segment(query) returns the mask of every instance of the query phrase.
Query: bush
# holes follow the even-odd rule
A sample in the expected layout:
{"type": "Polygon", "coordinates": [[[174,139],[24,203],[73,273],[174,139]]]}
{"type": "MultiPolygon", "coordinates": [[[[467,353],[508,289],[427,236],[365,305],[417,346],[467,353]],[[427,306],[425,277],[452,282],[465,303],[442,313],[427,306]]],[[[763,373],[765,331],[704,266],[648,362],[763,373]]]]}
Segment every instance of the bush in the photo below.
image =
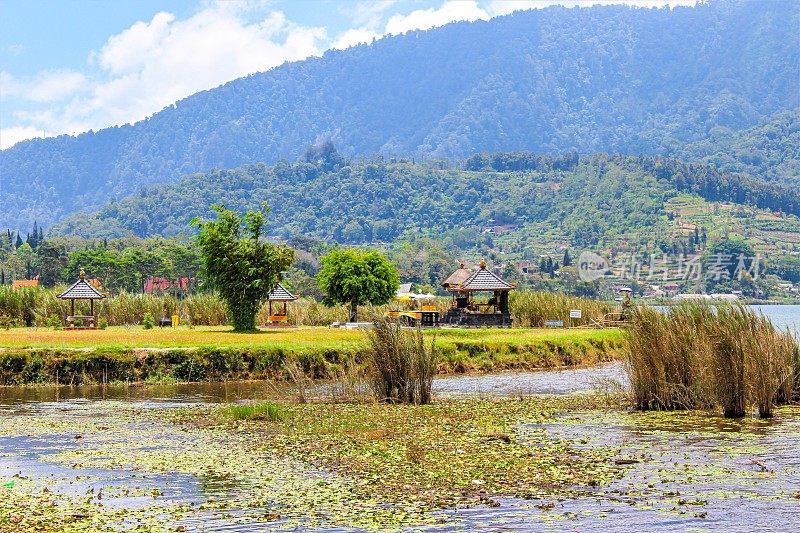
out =
{"type": "Polygon", "coordinates": [[[109,325],[108,320],[104,318],[104,319],[99,320],[99,324],[98,326],[100,330],[104,330],[107,329],[108,325],[109,325]]]}
{"type": "Polygon", "coordinates": [[[146,313],[143,318],[143,325],[144,329],[151,329],[154,327],[155,321],[153,315],[149,313],[146,313]]]}
{"type": "Polygon", "coordinates": [[[430,403],[432,382],[436,369],[438,356],[433,338],[427,346],[421,329],[405,330],[398,323],[381,318],[375,321],[373,329],[368,333],[369,345],[366,351],[366,363],[368,379],[373,392],[379,401],[394,403],[421,404],[430,403]]]}
{"type": "Polygon", "coordinates": [[[0,314],[0,329],[10,330],[13,327],[18,327],[22,324],[19,320],[13,317],[6,314],[0,314]]]}
{"type": "Polygon", "coordinates": [[[63,329],[63,322],[61,317],[54,315],[50,315],[45,322],[45,326],[55,329],[63,329]]]}

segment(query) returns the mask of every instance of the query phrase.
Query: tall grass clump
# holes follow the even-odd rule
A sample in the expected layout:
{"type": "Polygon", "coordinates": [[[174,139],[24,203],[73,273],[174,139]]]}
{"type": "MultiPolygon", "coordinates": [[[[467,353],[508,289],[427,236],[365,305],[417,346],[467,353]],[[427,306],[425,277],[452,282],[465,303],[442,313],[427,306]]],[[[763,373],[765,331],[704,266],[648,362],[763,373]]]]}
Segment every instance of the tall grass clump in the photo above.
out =
{"type": "Polygon", "coordinates": [[[649,307],[642,307],[636,310],[628,331],[628,351],[627,364],[636,407],[641,410],[682,409],[708,408],[714,405],[714,391],[709,389],[709,375],[711,371],[708,359],[710,353],[708,325],[711,311],[707,306],[686,305],[674,307],[667,315],[649,307]]]}
{"type": "Polygon", "coordinates": [[[220,412],[224,417],[234,420],[263,420],[275,422],[283,420],[286,416],[286,411],[282,406],[272,403],[248,403],[246,404],[237,404],[226,407],[220,412]]]}
{"type": "Polygon", "coordinates": [[[421,329],[403,329],[398,322],[387,320],[381,317],[375,320],[373,329],[368,333],[368,345],[365,356],[368,381],[373,392],[379,401],[392,403],[421,404],[430,403],[432,383],[436,368],[438,358],[434,340],[426,343],[421,329]]]}
{"type": "Polygon", "coordinates": [[[761,417],[771,417],[774,405],[788,402],[797,391],[798,345],[790,333],[777,330],[768,319],[740,305],[710,306],[706,304],[689,303],[674,307],[663,313],[651,308],[638,308],[633,315],[628,333],[627,366],[635,405],[639,410],[660,409],[711,409],[720,406],[725,417],[743,417],[749,407],[756,407],[761,417]]]}
{"type": "Polygon", "coordinates": [[[589,325],[593,319],[599,321],[608,313],[616,310],[616,306],[600,301],[567,295],[559,293],[520,291],[513,291],[510,295],[509,305],[514,325],[518,327],[532,327],[537,328],[544,327],[545,321],[550,320],[563,320],[565,325],[589,325]],[[569,314],[571,309],[580,309],[582,313],[582,319],[570,319],[569,314]]]}

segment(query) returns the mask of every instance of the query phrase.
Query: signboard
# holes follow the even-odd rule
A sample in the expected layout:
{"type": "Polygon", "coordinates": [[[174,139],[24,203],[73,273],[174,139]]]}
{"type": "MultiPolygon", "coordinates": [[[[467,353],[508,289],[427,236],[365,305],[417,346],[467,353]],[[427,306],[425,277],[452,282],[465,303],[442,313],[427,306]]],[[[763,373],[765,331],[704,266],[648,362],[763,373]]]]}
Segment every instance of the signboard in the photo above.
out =
{"type": "Polygon", "coordinates": [[[570,309],[569,317],[572,318],[577,319],[581,319],[582,317],[582,310],[580,309],[572,309],[571,311],[570,309]]]}
{"type": "Polygon", "coordinates": [[[564,321],[562,320],[548,320],[544,322],[545,327],[563,327],[564,325],[564,321]]]}

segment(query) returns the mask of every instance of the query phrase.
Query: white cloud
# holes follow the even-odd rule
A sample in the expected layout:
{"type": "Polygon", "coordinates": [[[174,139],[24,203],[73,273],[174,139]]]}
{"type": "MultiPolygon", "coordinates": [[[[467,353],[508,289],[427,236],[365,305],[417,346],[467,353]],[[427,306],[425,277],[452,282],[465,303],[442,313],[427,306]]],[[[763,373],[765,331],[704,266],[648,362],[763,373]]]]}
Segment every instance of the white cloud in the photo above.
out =
{"type": "Polygon", "coordinates": [[[70,70],[50,70],[37,73],[34,77],[27,79],[17,79],[7,71],[0,72],[0,89],[3,99],[13,97],[34,102],[51,102],[63,100],[71,96],[85,87],[87,83],[86,77],[82,73],[70,70]]]}
{"type": "Polygon", "coordinates": [[[43,72],[29,80],[20,81],[3,72],[3,97],[38,102],[61,100],[61,105],[32,111],[27,110],[14,113],[15,125],[4,130],[4,147],[23,139],[23,135],[37,136],[44,130],[51,134],[78,132],[141,120],[182,98],[252,73],[264,71],[288,61],[300,60],[321,53],[320,45],[327,37],[324,28],[300,26],[287,20],[282,12],[274,11],[256,20],[245,21],[245,13],[252,19],[253,10],[228,2],[211,3],[187,19],[179,20],[169,13],[158,13],[148,22],[138,22],[122,32],[109,38],[100,50],[91,52],[88,60],[91,82],[82,74],[69,71],[43,72]]]}
{"type": "Polygon", "coordinates": [[[414,30],[424,30],[445,25],[452,22],[465,21],[486,20],[490,18],[488,12],[479,7],[478,2],[471,0],[448,0],[439,9],[423,9],[414,11],[406,15],[396,14],[389,19],[386,25],[385,33],[395,35],[414,30]]]}
{"type": "Polygon", "coordinates": [[[121,74],[142,68],[158,49],[159,45],[169,37],[170,25],[175,21],[175,16],[164,11],[156,14],[149,23],[140,21],[122,32],[109,38],[99,53],[92,53],[89,61],[96,61],[104,68],[114,74],[121,74]]]}
{"type": "Polygon", "coordinates": [[[0,149],[6,149],[21,141],[41,136],[44,135],[42,131],[30,126],[23,127],[13,127],[0,129],[0,149]]]}
{"type": "Polygon", "coordinates": [[[658,8],[666,6],[672,7],[681,6],[694,6],[697,0],[492,0],[489,5],[488,9],[492,16],[499,16],[522,10],[539,9],[556,5],[569,8],[576,7],[590,7],[594,5],[601,5],[624,4],[640,7],[656,7],[658,8]]]}
{"type": "Polygon", "coordinates": [[[375,30],[379,28],[382,24],[387,10],[392,6],[397,3],[397,0],[381,0],[377,1],[361,1],[356,4],[351,15],[351,19],[355,27],[375,30]]]}
{"type": "Polygon", "coordinates": [[[447,0],[438,8],[422,9],[413,11],[407,15],[399,14],[392,15],[385,24],[384,29],[380,30],[383,15],[387,8],[394,4],[394,0],[390,0],[386,2],[379,2],[374,4],[361,2],[355,8],[356,13],[351,19],[355,22],[364,22],[363,26],[345,31],[332,42],[331,48],[343,49],[363,43],[369,43],[386,35],[395,35],[414,30],[425,30],[445,25],[452,22],[461,21],[488,20],[489,14],[479,6],[476,0],[447,0]]]}
{"type": "Polygon", "coordinates": [[[298,60],[320,53],[317,42],[325,38],[325,29],[304,27],[289,23],[281,12],[274,12],[254,23],[243,23],[236,12],[224,7],[212,6],[185,20],[177,20],[171,15],[159,12],[149,24],[138,23],[124,32],[111,38],[96,55],[97,62],[114,75],[110,80],[97,86],[92,97],[85,102],[87,110],[101,110],[116,122],[125,122],[139,119],[193,93],[214,87],[233,79],[260,71],[265,71],[286,61],[298,60]]]}
{"type": "Polygon", "coordinates": [[[363,43],[371,43],[374,39],[378,39],[382,37],[382,34],[365,28],[360,28],[356,29],[349,29],[335,39],[330,48],[339,49],[345,49],[363,43]]]}

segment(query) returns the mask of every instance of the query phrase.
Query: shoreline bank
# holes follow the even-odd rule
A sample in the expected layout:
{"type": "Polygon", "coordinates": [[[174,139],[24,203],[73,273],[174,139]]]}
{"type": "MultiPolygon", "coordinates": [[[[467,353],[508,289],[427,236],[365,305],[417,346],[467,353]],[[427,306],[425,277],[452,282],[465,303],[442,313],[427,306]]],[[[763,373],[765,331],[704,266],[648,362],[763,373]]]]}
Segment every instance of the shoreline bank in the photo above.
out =
{"type": "MultiPolygon", "coordinates": [[[[124,383],[144,383],[268,380],[295,380],[299,370],[304,378],[330,379],[359,373],[365,347],[363,333],[322,328],[299,328],[295,330],[238,336],[223,330],[113,330],[82,332],[67,332],[41,329],[34,331],[23,329],[0,333],[0,385],[60,384],[65,385],[124,383]]],[[[621,356],[625,333],[619,330],[552,330],[519,328],[511,330],[441,330],[426,332],[439,351],[438,375],[585,366],[610,361],[621,356]]]]}

